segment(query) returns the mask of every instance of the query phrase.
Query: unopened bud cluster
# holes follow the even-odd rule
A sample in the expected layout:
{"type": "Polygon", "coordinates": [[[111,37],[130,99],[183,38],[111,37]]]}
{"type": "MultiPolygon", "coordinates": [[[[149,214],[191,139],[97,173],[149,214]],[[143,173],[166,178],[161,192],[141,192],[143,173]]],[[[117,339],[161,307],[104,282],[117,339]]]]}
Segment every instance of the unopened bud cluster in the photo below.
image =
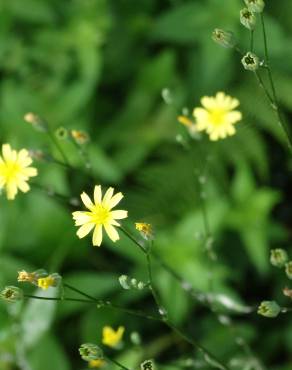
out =
{"type": "Polygon", "coordinates": [[[126,290],[134,289],[138,290],[142,290],[144,289],[146,285],[145,283],[134,278],[130,278],[129,276],[125,275],[121,275],[119,278],[119,282],[122,288],[126,290]]]}
{"type": "Polygon", "coordinates": [[[30,283],[39,287],[44,290],[48,289],[50,287],[58,287],[61,282],[61,276],[57,273],[48,274],[46,270],[42,269],[40,269],[33,272],[28,272],[24,270],[18,272],[18,279],[17,277],[18,282],[25,282],[30,283]]]}

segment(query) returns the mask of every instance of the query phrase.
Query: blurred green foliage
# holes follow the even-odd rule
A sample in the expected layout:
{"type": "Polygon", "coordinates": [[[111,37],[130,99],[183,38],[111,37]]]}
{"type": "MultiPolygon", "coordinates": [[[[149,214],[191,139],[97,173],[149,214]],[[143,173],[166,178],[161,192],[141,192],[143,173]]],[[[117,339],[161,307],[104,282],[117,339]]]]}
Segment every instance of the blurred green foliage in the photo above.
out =
{"type": "MultiPolygon", "coordinates": [[[[25,113],[33,111],[46,118],[52,126],[86,130],[91,138],[88,151],[95,179],[91,181],[80,171],[67,170],[53,163],[38,162],[39,183],[69,197],[77,197],[84,189],[91,193],[95,183],[110,184],[125,193],[123,208],[129,210],[128,227],[133,230],[133,221],[146,221],[154,224],[156,235],[155,248],[168,264],[199,290],[209,292],[210,267],[199,236],[204,231],[200,199],[200,173],[207,162],[208,172],[203,186],[215,249],[219,259],[212,271],[214,291],[229,300],[233,308],[271,298],[278,300],[281,305],[289,304],[281,292],[286,282],[285,277],[269,265],[269,250],[273,247],[290,247],[291,235],[290,157],[286,151],[286,142],[272,112],[251,74],[242,70],[239,54],[221,48],[211,41],[210,35],[215,26],[234,31],[243,51],[249,46],[249,33],[239,24],[239,11],[244,3],[238,0],[0,0],[0,143],[8,142],[19,149],[23,147],[51,151],[58,157],[58,153],[43,134],[34,131],[22,120],[25,113]],[[235,137],[213,144],[206,138],[191,142],[192,149],[187,152],[176,140],[177,134],[188,140],[185,130],[175,120],[183,107],[194,108],[202,95],[211,95],[221,90],[240,99],[243,118],[235,137]],[[171,104],[166,104],[162,98],[162,89],[169,89],[171,104]]],[[[145,258],[124,237],[115,245],[106,240],[100,249],[92,249],[89,238],[78,241],[68,207],[35,188],[29,194],[18,196],[14,203],[0,197],[0,286],[16,283],[17,270],[42,268],[59,272],[67,282],[98,297],[152,311],[152,299],[146,292],[122,292],[117,278],[122,272],[146,280],[145,258]]],[[[148,356],[155,358],[169,370],[182,369],[181,361],[194,355],[164,327],[111,310],[100,309],[79,303],[31,301],[11,306],[0,303],[0,369],[63,370],[86,368],[77,355],[81,342],[99,341],[103,325],[126,326],[125,347],[118,355],[120,361],[133,369],[148,356]],[[143,345],[138,348],[130,343],[131,331],[140,332],[143,345]]],[[[155,264],[155,280],[170,317],[220,358],[233,361],[235,369],[291,370],[292,317],[284,315],[273,321],[254,315],[240,315],[234,322],[237,332],[221,324],[214,315],[190,299],[168,273],[155,264]],[[242,350],[238,337],[243,337],[254,350],[254,356],[242,350]],[[246,364],[249,357],[257,356],[267,367],[257,362],[246,364]]],[[[291,0],[267,4],[266,17],[270,55],[279,97],[287,119],[291,118],[292,52],[291,0]]],[[[71,143],[60,142],[75,167],[83,167],[82,158],[71,143]]],[[[263,57],[263,43],[258,28],[255,33],[256,52],[263,57]]],[[[199,366],[208,369],[197,357],[199,366]]]]}

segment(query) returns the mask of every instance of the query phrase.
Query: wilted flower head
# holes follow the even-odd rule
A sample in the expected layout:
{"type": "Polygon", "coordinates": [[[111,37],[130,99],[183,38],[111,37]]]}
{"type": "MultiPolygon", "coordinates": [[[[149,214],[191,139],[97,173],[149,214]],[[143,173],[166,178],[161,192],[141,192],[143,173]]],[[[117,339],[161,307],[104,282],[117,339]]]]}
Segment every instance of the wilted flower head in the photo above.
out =
{"type": "Polygon", "coordinates": [[[103,352],[101,348],[95,344],[91,343],[85,343],[80,346],[79,351],[80,354],[82,359],[86,361],[101,360],[103,359],[103,352]]]}
{"type": "Polygon", "coordinates": [[[154,364],[153,360],[148,360],[144,361],[141,365],[140,364],[141,370],[155,370],[154,364]]]}
{"type": "Polygon", "coordinates": [[[274,301],[263,301],[258,308],[257,314],[270,318],[272,318],[277,317],[281,310],[280,306],[274,301]]]}
{"type": "Polygon", "coordinates": [[[34,273],[30,273],[24,270],[18,272],[18,279],[17,277],[18,282],[27,282],[31,283],[35,282],[36,277],[34,273]]]}
{"type": "Polygon", "coordinates": [[[227,137],[235,134],[234,124],[241,120],[242,116],[241,112],[234,110],[239,104],[238,100],[227,95],[223,92],[218,92],[215,97],[204,96],[201,100],[202,107],[194,108],[193,114],[196,120],[196,127],[198,131],[206,131],[211,139],[209,140],[215,141],[219,139],[223,139],[227,137]]]}
{"type": "Polygon", "coordinates": [[[86,144],[89,140],[89,136],[86,132],[78,130],[71,130],[71,135],[73,139],[78,145],[82,145],[86,144]]]}
{"type": "Polygon", "coordinates": [[[263,10],[265,6],[265,4],[264,0],[244,0],[249,10],[256,13],[261,13],[263,10]]]}
{"type": "Polygon", "coordinates": [[[272,249],[270,253],[270,261],[273,266],[281,268],[282,267],[283,267],[288,260],[288,256],[286,251],[280,248],[276,248],[278,249],[272,249]]]}
{"type": "Polygon", "coordinates": [[[249,8],[245,8],[240,11],[240,20],[241,24],[250,30],[254,30],[256,23],[256,18],[255,14],[248,9],[249,8]]]}
{"type": "Polygon", "coordinates": [[[259,64],[259,59],[255,54],[251,52],[247,52],[241,60],[242,64],[246,70],[248,70],[254,72],[259,68],[260,62],[259,64]]]}
{"type": "Polygon", "coordinates": [[[232,32],[223,30],[221,29],[217,28],[213,31],[212,36],[213,41],[214,41],[221,46],[227,48],[232,48],[236,45],[236,41],[232,32]]]}
{"type": "Polygon", "coordinates": [[[9,144],[2,144],[2,157],[0,154],[0,190],[4,188],[6,192],[6,195],[9,200],[13,200],[19,190],[25,193],[29,191],[30,187],[27,183],[30,177],[33,177],[37,175],[37,169],[33,167],[28,167],[32,164],[32,160],[27,150],[23,149],[18,152],[15,150],[13,150],[9,144]]]}
{"type": "Polygon", "coordinates": [[[285,264],[285,270],[286,274],[289,279],[292,279],[292,261],[289,261],[289,262],[285,264]]]}
{"type": "Polygon", "coordinates": [[[102,343],[110,347],[115,347],[121,342],[125,329],[123,326],[121,326],[115,331],[112,327],[108,326],[106,326],[103,328],[102,335],[102,343]]]}
{"type": "Polygon", "coordinates": [[[94,187],[94,204],[85,192],[81,193],[81,198],[84,204],[89,211],[79,211],[73,212],[73,217],[76,226],[81,226],[77,232],[77,236],[81,238],[85,237],[94,228],[92,241],[94,246],[100,246],[102,242],[102,233],[104,228],[107,234],[112,241],[115,242],[119,239],[119,235],[115,227],[122,226],[116,220],[127,218],[127,211],[123,210],[112,210],[121,200],[124,196],[120,192],[114,195],[114,189],[110,187],[106,192],[102,199],[102,193],[101,186],[99,185],[94,187]]]}
{"type": "Polygon", "coordinates": [[[135,223],[135,227],[137,231],[138,230],[144,239],[148,240],[153,239],[153,229],[151,224],[142,222],[143,223],[135,223]]]}
{"type": "Polygon", "coordinates": [[[23,292],[20,288],[13,286],[7,286],[2,290],[0,294],[0,298],[10,303],[11,303],[22,300],[23,298],[23,292]]]}

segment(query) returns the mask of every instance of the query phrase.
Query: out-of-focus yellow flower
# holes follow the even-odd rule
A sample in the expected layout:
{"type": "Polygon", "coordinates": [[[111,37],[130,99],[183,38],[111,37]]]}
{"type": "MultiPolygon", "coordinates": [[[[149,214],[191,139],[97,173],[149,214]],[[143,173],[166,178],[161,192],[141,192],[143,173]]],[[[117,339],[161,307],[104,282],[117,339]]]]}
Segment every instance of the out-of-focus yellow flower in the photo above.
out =
{"type": "Polygon", "coordinates": [[[194,125],[194,122],[186,116],[182,115],[181,115],[177,117],[178,122],[179,122],[184,125],[188,127],[190,127],[194,125]]]}
{"type": "Polygon", "coordinates": [[[105,361],[100,359],[95,359],[97,360],[93,360],[89,361],[88,366],[89,364],[89,368],[99,368],[104,366],[106,362],[105,361]]]}
{"type": "Polygon", "coordinates": [[[18,191],[18,189],[24,193],[28,192],[30,188],[27,182],[29,178],[37,175],[37,168],[29,167],[32,162],[29,152],[25,149],[19,151],[13,150],[9,144],[2,144],[2,157],[0,154],[0,190],[5,188],[7,199],[12,200],[14,199],[18,191]]]}
{"type": "Polygon", "coordinates": [[[124,332],[125,328],[121,326],[115,331],[112,327],[108,326],[106,326],[103,328],[102,337],[102,343],[110,347],[115,347],[121,342],[124,332]]]}
{"type": "Polygon", "coordinates": [[[37,281],[37,286],[44,290],[48,289],[49,287],[56,286],[56,279],[50,275],[48,276],[43,278],[39,278],[37,281]]]}
{"type": "Polygon", "coordinates": [[[223,139],[227,137],[235,134],[234,124],[242,119],[242,115],[240,111],[234,110],[239,104],[238,100],[227,95],[223,92],[218,92],[215,97],[211,97],[205,96],[201,99],[201,103],[203,107],[199,107],[194,109],[193,114],[196,120],[196,127],[198,131],[205,131],[209,134],[210,140],[215,141],[219,139],[223,139]]]}
{"type": "Polygon", "coordinates": [[[137,231],[138,230],[145,239],[148,240],[153,238],[153,232],[152,225],[148,223],[135,223],[135,227],[137,231]]]}
{"type": "Polygon", "coordinates": [[[77,236],[81,238],[85,237],[90,231],[94,229],[92,241],[94,246],[100,246],[102,242],[103,227],[111,240],[115,242],[119,239],[119,235],[115,227],[115,226],[119,227],[121,225],[116,220],[127,218],[127,211],[123,210],[112,210],[121,200],[124,195],[120,192],[114,195],[114,189],[110,187],[106,192],[102,199],[102,193],[101,186],[99,185],[94,187],[94,204],[84,191],[81,195],[82,202],[90,211],[79,211],[73,212],[73,218],[75,221],[75,226],[81,226],[77,232],[77,236]]]}

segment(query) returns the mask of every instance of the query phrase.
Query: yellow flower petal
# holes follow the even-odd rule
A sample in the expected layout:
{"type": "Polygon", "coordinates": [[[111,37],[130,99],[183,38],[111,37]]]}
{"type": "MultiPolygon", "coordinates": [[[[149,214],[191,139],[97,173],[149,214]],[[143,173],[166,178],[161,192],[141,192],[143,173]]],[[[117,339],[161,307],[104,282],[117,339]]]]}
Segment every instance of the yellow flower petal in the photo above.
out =
{"type": "Polygon", "coordinates": [[[116,211],[111,211],[111,214],[114,219],[123,219],[128,217],[128,212],[124,210],[114,210],[116,211]]]}
{"type": "Polygon", "coordinates": [[[95,186],[94,191],[94,200],[95,204],[98,204],[102,202],[102,195],[101,186],[99,185],[97,186],[95,186]]]}
{"type": "Polygon", "coordinates": [[[100,246],[102,242],[102,226],[100,225],[97,226],[96,225],[93,233],[93,237],[92,241],[94,246],[100,246]]]}
{"type": "Polygon", "coordinates": [[[103,199],[102,204],[104,207],[109,208],[110,201],[113,195],[114,190],[111,186],[106,192],[103,199]]]}
{"type": "Polygon", "coordinates": [[[88,195],[84,192],[81,194],[81,198],[84,205],[90,210],[92,209],[93,205],[93,204],[88,195]]]}
{"type": "Polygon", "coordinates": [[[114,242],[115,242],[120,239],[119,235],[117,231],[112,225],[107,224],[105,225],[104,226],[106,231],[110,239],[114,242]]]}
{"type": "Polygon", "coordinates": [[[85,237],[93,228],[94,227],[94,223],[87,223],[83,225],[78,229],[77,234],[78,237],[81,238],[85,237]]]}
{"type": "Polygon", "coordinates": [[[110,199],[109,198],[108,205],[109,209],[111,209],[115,207],[122,199],[123,198],[123,194],[120,192],[116,194],[110,199]]]}

